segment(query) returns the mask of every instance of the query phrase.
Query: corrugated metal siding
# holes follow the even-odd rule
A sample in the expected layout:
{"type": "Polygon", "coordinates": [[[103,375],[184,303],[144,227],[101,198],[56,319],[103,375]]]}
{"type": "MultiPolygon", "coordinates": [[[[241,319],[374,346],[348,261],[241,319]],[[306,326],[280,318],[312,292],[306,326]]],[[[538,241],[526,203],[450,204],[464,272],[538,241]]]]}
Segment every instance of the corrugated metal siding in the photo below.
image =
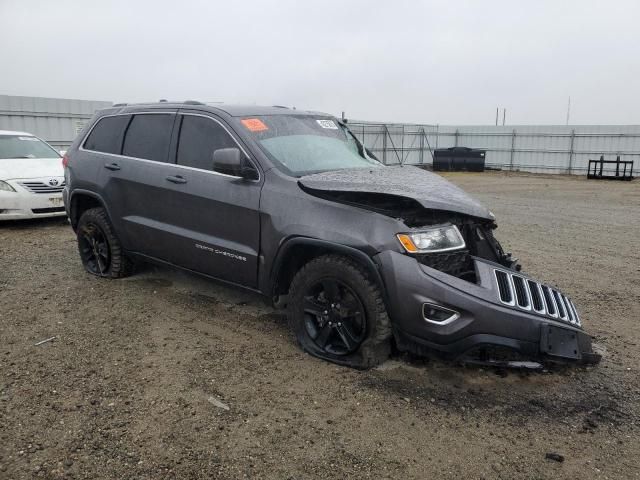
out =
{"type": "Polygon", "coordinates": [[[97,110],[111,106],[113,102],[101,101],[92,101],[69,99],[0,95],[0,130],[11,130],[26,131],[42,138],[58,149],[65,149],[70,145],[77,134],[97,110]]]}
{"type": "Polygon", "coordinates": [[[455,146],[483,149],[487,151],[486,159],[488,167],[542,173],[561,173],[586,174],[589,159],[597,159],[602,155],[613,161],[619,154],[622,160],[633,160],[635,169],[640,169],[640,125],[602,126],[544,126],[540,125],[518,126],[468,126],[394,125],[359,121],[349,123],[350,128],[380,159],[389,164],[402,162],[407,164],[432,163],[431,150],[437,148],[447,148],[455,146]],[[421,149],[415,149],[416,145],[420,146],[419,135],[424,137],[421,149]]]}

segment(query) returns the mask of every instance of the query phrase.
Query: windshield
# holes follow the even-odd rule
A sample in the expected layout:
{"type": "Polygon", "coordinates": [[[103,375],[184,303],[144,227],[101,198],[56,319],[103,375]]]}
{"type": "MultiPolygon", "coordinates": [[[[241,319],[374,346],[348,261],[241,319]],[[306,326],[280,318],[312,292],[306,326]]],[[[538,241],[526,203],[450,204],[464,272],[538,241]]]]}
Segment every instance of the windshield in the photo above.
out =
{"type": "Polygon", "coordinates": [[[21,158],[25,159],[44,158],[60,158],[59,153],[46,143],[35,137],[31,136],[9,135],[0,135],[0,159],[14,159],[21,158]]]}
{"type": "Polygon", "coordinates": [[[352,134],[343,126],[332,118],[317,116],[272,115],[240,119],[241,126],[252,134],[263,150],[278,167],[289,175],[298,176],[333,170],[353,168],[370,168],[374,166],[382,166],[379,162],[369,156],[352,134]]]}

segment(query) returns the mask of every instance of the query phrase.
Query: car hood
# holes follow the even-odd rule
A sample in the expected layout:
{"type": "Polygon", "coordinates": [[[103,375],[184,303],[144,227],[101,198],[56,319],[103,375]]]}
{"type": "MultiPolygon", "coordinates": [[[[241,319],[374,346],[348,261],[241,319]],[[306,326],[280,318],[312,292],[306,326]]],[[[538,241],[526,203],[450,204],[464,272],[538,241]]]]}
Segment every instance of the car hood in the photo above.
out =
{"type": "Polygon", "coordinates": [[[415,200],[427,209],[450,211],[487,219],[494,219],[493,214],[485,207],[461,189],[438,175],[413,166],[396,166],[338,170],[308,175],[300,178],[299,182],[304,188],[321,191],[360,192],[385,194],[405,197],[415,200]]]}
{"type": "Polygon", "coordinates": [[[61,158],[36,159],[26,158],[20,158],[18,159],[0,159],[0,180],[26,179],[30,178],[51,177],[60,177],[64,176],[64,170],[61,163],[61,158]]]}

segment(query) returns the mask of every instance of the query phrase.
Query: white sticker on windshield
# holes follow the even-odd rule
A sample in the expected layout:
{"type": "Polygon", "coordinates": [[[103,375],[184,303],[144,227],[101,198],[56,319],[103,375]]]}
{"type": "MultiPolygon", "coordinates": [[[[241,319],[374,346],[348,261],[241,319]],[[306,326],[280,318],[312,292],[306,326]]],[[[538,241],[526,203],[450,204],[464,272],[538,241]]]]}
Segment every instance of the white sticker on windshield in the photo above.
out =
{"type": "Polygon", "coordinates": [[[38,139],[34,137],[18,137],[19,140],[26,141],[38,141],[38,139]]]}
{"type": "Polygon", "coordinates": [[[323,128],[328,129],[338,129],[338,127],[334,122],[333,120],[320,120],[320,119],[315,121],[323,128]]]}

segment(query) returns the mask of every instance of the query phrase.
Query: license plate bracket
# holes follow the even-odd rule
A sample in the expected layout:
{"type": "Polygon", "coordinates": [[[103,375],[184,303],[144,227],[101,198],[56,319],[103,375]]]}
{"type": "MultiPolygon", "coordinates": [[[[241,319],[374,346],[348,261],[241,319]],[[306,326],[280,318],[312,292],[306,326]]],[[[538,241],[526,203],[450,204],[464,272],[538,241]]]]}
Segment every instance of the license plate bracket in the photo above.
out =
{"type": "Polygon", "coordinates": [[[558,357],[577,360],[582,358],[578,343],[578,333],[569,329],[563,328],[548,324],[541,325],[540,347],[540,351],[548,355],[558,357]]]}

